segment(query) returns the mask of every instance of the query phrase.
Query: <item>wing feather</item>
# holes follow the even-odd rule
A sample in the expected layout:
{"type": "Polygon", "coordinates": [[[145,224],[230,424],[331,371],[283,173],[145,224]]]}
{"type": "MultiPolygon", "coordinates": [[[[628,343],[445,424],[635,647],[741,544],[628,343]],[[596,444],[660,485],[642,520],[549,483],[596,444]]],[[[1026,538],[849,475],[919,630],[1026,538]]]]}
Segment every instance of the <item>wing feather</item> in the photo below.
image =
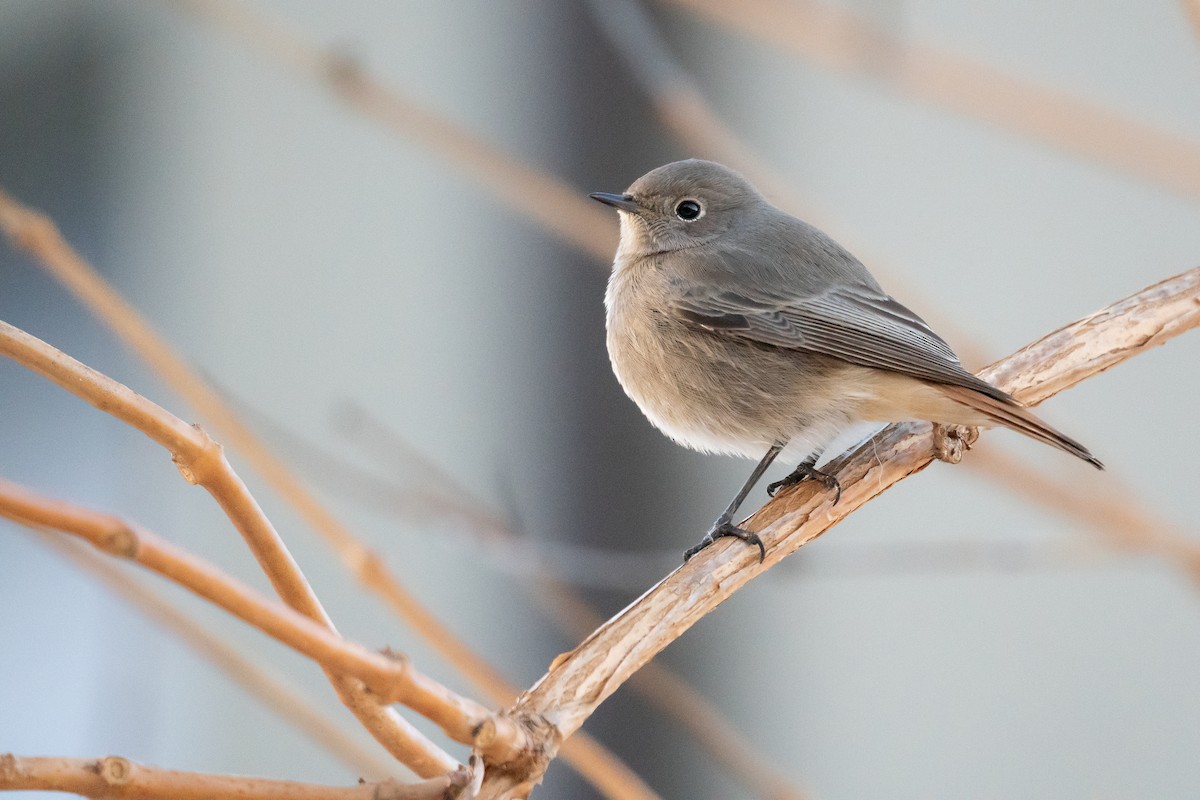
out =
{"type": "Polygon", "coordinates": [[[921,318],[889,296],[866,285],[834,289],[810,296],[785,298],[767,293],[752,298],[731,291],[707,292],[693,288],[677,300],[679,313],[685,318],[720,335],[734,336],[785,349],[801,350],[835,357],[858,365],[901,373],[934,382],[967,388],[1006,402],[1014,402],[1007,394],[967,372],[947,343],[934,333],[921,318]]]}

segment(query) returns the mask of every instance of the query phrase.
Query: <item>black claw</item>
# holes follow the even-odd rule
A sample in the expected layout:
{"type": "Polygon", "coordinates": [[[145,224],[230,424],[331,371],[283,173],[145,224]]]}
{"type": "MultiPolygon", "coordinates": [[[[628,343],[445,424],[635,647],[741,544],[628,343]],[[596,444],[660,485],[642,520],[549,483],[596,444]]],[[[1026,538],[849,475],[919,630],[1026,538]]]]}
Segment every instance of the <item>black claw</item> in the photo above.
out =
{"type": "Polygon", "coordinates": [[[727,537],[736,538],[748,544],[758,547],[760,555],[759,559],[761,564],[765,559],[765,545],[759,536],[754,532],[745,530],[736,526],[729,520],[719,519],[701,541],[683,553],[685,563],[694,555],[715,542],[716,538],[727,537]]]}
{"type": "Polygon", "coordinates": [[[684,553],[684,563],[688,563],[689,559],[704,549],[714,543],[714,539],[711,534],[707,534],[702,540],[695,545],[687,549],[684,553]]]}
{"type": "Polygon", "coordinates": [[[795,485],[805,480],[816,480],[822,483],[826,489],[835,490],[834,506],[840,500],[841,492],[840,483],[836,477],[828,473],[816,469],[808,464],[801,464],[794,471],[784,478],[778,481],[770,483],[767,487],[767,494],[773,498],[780,489],[795,485]]]}

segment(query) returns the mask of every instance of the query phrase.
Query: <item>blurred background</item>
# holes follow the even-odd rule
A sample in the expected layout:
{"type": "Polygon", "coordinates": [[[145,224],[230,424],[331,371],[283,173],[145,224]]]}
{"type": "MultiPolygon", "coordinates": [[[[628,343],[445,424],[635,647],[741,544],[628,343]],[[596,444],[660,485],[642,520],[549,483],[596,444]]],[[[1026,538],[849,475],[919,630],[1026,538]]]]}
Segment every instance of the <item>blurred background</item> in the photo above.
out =
{"type": "MultiPolygon", "coordinates": [[[[1200,45],[1185,3],[902,0],[559,3],[5,0],[0,5],[0,187],[54,217],[66,236],[167,339],[231,399],[253,427],[437,617],[522,688],[581,637],[559,626],[544,587],[569,585],[608,617],[675,566],[727,502],[752,464],[683,451],[651,428],[612,378],[604,348],[603,291],[616,234],[615,215],[545,193],[556,181],[573,201],[591,191],[620,191],[648,169],[685,156],[715,157],[743,170],[779,203],[831,231],[978,368],[1055,328],[1200,261],[1200,45]],[[353,98],[364,84],[391,94],[382,112],[353,98]]],[[[706,696],[770,770],[740,776],[626,685],[585,726],[666,798],[783,797],[1191,797],[1200,783],[1200,587],[1175,563],[1056,510],[1055,483],[1151,510],[1151,528],[1195,538],[1200,336],[1189,335],[1054,398],[1041,412],[1108,463],[1107,475],[1006,432],[987,433],[961,468],[939,464],[880,498],[712,613],[658,658],[706,696]],[[970,461],[1008,457],[1046,490],[1038,504],[970,461]]],[[[161,766],[348,784],[358,775],[134,608],[20,527],[0,521],[0,752],[94,757],[112,753],[161,766]]],[[[243,543],[204,492],[185,484],[157,445],[29,372],[0,362],[0,476],[132,519],[266,589],[243,543]]],[[[0,315],[190,420],[197,415],[37,264],[0,247],[0,315]]],[[[234,451],[230,452],[344,633],[373,647],[390,645],[453,689],[484,696],[349,576],[329,549],[234,451]]],[[[371,748],[313,665],[151,576],[164,596],[295,686],[371,748]]],[[[560,758],[535,797],[598,797],[560,758]]]]}

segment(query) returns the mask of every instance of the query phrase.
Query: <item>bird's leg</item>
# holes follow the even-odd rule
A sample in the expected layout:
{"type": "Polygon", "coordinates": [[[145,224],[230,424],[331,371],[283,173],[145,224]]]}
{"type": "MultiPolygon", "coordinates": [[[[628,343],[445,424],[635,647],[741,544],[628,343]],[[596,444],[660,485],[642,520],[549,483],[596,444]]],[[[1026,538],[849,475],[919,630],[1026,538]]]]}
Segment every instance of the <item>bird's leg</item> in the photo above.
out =
{"type": "Polygon", "coordinates": [[[824,449],[819,449],[809,456],[797,466],[795,470],[784,478],[768,485],[767,492],[773,498],[780,489],[792,486],[806,479],[818,480],[827,488],[835,491],[834,505],[840,500],[841,488],[840,484],[836,477],[830,474],[817,470],[815,466],[824,449]]]}
{"type": "Polygon", "coordinates": [[[755,468],[748,479],[728,507],[717,519],[710,530],[699,543],[685,551],[684,558],[685,563],[694,555],[715,542],[717,538],[729,536],[758,547],[760,554],[760,564],[765,558],[765,545],[756,533],[742,529],[733,524],[732,520],[738,509],[755,484],[760,480],[762,476],[782,449],[784,444],[776,444],[771,447],[755,468]]]}

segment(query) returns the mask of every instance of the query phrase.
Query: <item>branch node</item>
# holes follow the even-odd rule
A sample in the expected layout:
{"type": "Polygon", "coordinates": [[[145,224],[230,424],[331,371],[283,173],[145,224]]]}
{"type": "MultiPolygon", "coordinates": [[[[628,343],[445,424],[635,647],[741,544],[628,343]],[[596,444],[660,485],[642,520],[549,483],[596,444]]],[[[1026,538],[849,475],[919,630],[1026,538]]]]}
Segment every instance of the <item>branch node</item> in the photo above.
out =
{"type": "Polygon", "coordinates": [[[127,759],[119,756],[109,756],[97,762],[97,773],[104,782],[111,786],[121,786],[129,783],[132,779],[134,768],[133,764],[127,759]]]}
{"type": "Polygon", "coordinates": [[[384,646],[377,651],[390,660],[400,664],[403,668],[407,669],[411,664],[410,658],[404,653],[393,650],[390,646],[384,646]]]}
{"type": "Polygon", "coordinates": [[[199,435],[199,439],[188,452],[174,452],[171,459],[185,480],[192,485],[204,485],[221,471],[224,458],[222,445],[216,441],[198,424],[193,423],[192,427],[199,435]]]}
{"type": "Polygon", "coordinates": [[[557,753],[562,737],[557,728],[542,715],[525,712],[504,712],[490,717],[479,723],[473,731],[475,750],[484,757],[489,775],[504,773],[519,779],[537,775],[537,780],[528,784],[529,790],[540,781],[540,776],[557,753]]]}
{"type": "Polygon", "coordinates": [[[970,450],[972,445],[978,438],[979,432],[978,428],[965,426],[934,423],[932,432],[933,442],[933,454],[935,458],[948,463],[957,464],[961,462],[964,452],[970,450]]]}
{"type": "Polygon", "coordinates": [[[129,526],[122,524],[110,530],[97,542],[97,546],[104,552],[119,558],[134,560],[138,557],[140,540],[138,534],[129,526]]]}

